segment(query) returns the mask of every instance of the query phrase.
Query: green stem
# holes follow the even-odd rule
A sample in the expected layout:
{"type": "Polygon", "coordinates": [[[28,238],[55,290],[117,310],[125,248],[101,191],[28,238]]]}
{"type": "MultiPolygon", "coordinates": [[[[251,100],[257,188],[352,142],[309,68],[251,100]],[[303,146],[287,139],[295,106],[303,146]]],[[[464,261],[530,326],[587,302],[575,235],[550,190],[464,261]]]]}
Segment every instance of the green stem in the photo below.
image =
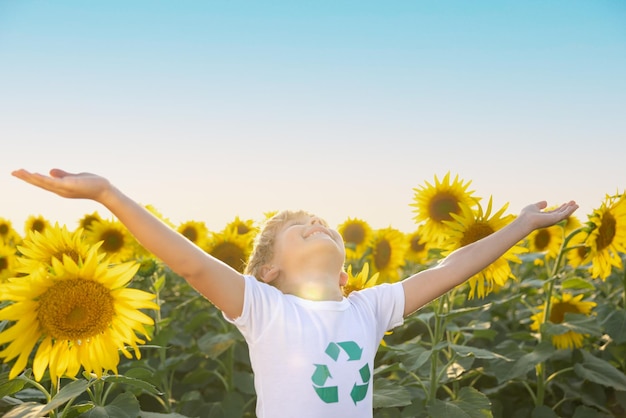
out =
{"type": "Polygon", "coordinates": [[[536,394],[533,398],[535,403],[535,406],[539,406],[543,405],[545,396],[546,377],[545,376],[545,362],[540,362],[542,363],[537,364],[535,368],[537,377],[536,394]]]}
{"type": "Polygon", "coordinates": [[[623,308],[626,309],[626,268],[623,268],[623,278],[622,276],[623,282],[623,308]]]}
{"type": "Polygon", "coordinates": [[[100,380],[97,380],[94,384],[93,386],[94,390],[95,404],[98,406],[103,406],[104,404],[104,400],[103,396],[104,390],[104,381],[100,380]]]}
{"type": "MultiPolygon", "coordinates": [[[[558,255],[554,263],[548,285],[545,297],[544,313],[539,330],[540,341],[544,341],[543,326],[549,319],[551,311],[552,300],[552,296],[559,270],[565,254],[568,250],[567,246],[570,240],[578,233],[586,229],[585,227],[582,227],[573,231],[563,239],[558,255]]],[[[546,378],[545,362],[541,362],[536,367],[537,384],[535,402],[535,406],[542,406],[544,402],[546,385],[548,382],[546,378]]]]}
{"type": "MultiPolygon", "coordinates": [[[[155,336],[159,334],[161,330],[161,323],[162,319],[161,312],[162,300],[160,296],[161,290],[156,288],[155,284],[160,274],[164,274],[166,273],[158,270],[151,275],[152,282],[152,286],[155,296],[155,303],[160,307],[155,312],[155,325],[154,332],[155,336]]],[[[165,399],[161,403],[165,406],[166,412],[171,412],[171,397],[172,391],[171,387],[172,379],[169,379],[167,374],[163,372],[161,380],[162,387],[165,392],[165,399]]],[[[167,358],[166,347],[160,344],[158,351],[160,365],[163,370],[165,367],[167,358]]],[[[166,276],[163,280],[167,280],[166,276]]]]}
{"type": "Polygon", "coordinates": [[[537,403],[537,401],[536,396],[534,392],[527,381],[525,380],[521,380],[522,385],[527,389],[527,391],[531,397],[535,406],[537,403]]]}
{"type": "Polygon", "coordinates": [[[50,402],[52,397],[51,393],[38,382],[27,377],[23,375],[22,375],[17,378],[25,381],[36,388],[43,393],[46,399],[46,403],[50,402]]]}
{"type": "Polygon", "coordinates": [[[443,315],[446,305],[444,295],[437,300],[437,306],[434,317],[435,321],[434,326],[431,350],[431,359],[430,382],[430,389],[428,401],[431,402],[435,400],[439,384],[439,374],[436,372],[439,364],[439,354],[440,348],[438,348],[439,343],[442,339],[444,326],[443,321],[443,315]]]}
{"type": "Polygon", "coordinates": [[[555,372],[549,376],[546,380],[546,382],[549,382],[561,374],[571,371],[575,370],[574,369],[573,367],[569,367],[562,369],[555,372]]]}
{"type": "Polygon", "coordinates": [[[109,384],[104,391],[102,398],[102,404],[105,405],[107,401],[109,395],[115,384],[113,383],[109,383],[109,384]]]}
{"type": "Polygon", "coordinates": [[[417,383],[422,389],[425,392],[423,393],[428,393],[428,391],[425,385],[422,380],[416,373],[410,371],[409,370],[408,375],[414,378],[417,383]]]}

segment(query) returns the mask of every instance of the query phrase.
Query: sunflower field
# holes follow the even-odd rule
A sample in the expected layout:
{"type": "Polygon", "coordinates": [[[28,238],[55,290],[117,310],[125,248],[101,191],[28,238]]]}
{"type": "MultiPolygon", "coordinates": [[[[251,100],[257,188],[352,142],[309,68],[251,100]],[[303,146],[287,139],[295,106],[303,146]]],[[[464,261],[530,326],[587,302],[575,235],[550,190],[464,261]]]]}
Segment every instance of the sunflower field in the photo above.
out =
{"type": "MultiPolygon", "coordinates": [[[[8,219],[0,218],[0,414],[5,417],[226,418],[255,417],[255,393],[247,347],[241,335],[213,305],[161,262],[141,247],[118,220],[104,218],[96,211],[78,220],[75,230],[38,216],[29,216],[21,233],[8,219]]],[[[533,232],[487,268],[407,318],[381,341],[373,371],[375,418],[435,417],[476,418],[626,417],[626,192],[606,196],[590,214],[575,214],[559,224],[533,232]]],[[[344,239],[347,257],[345,267],[349,277],[344,294],[382,283],[395,282],[439,263],[448,253],[493,233],[511,222],[516,216],[469,191],[470,182],[446,174],[414,189],[415,230],[373,229],[366,220],[348,216],[336,229],[344,239]]],[[[256,234],[272,213],[263,214],[260,221],[236,217],[220,231],[210,231],[203,221],[192,220],[176,225],[149,205],[148,210],[211,255],[242,272],[252,250],[256,234]]]]}

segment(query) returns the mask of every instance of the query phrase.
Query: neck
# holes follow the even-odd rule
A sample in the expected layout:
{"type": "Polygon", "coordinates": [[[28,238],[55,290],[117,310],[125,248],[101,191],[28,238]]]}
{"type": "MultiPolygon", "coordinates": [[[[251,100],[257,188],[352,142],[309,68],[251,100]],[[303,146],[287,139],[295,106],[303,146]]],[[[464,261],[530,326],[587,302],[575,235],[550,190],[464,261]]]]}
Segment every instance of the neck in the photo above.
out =
{"type": "Polygon", "coordinates": [[[338,278],[335,277],[328,280],[280,280],[275,284],[277,288],[283,292],[283,293],[293,295],[305,299],[315,301],[341,301],[343,298],[343,294],[338,282],[338,278]]]}

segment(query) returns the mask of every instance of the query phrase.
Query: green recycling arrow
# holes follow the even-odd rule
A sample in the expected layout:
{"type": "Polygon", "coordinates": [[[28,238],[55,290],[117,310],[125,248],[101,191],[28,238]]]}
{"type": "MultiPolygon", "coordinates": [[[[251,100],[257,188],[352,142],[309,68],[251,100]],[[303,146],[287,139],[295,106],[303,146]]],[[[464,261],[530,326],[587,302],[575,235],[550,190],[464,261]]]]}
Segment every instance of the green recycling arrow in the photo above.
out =
{"type": "Polygon", "coordinates": [[[355,405],[360,401],[361,401],[366,397],[368,389],[368,383],[367,383],[363,385],[358,385],[355,383],[350,393],[350,397],[351,397],[355,405]]]}
{"type": "Polygon", "coordinates": [[[336,386],[328,387],[319,387],[313,386],[320,399],[326,403],[338,403],[338,389],[336,386]]]}
{"type": "MultiPolygon", "coordinates": [[[[332,377],[328,366],[324,364],[314,364],[315,369],[311,377],[313,383],[313,387],[320,399],[326,403],[334,403],[339,402],[339,388],[336,386],[323,387],[332,377]]],[[[337,362],[342,350],[348,355],[347,361],[356,361],[361,359],[363,350],[355,341],[344,341],[342,342],[330,342],[325,350],[325,354],[329,356],[333,361],[337,362]]],[[[371,374],[369,365],[367,363],[359,369],[359,373],[362,384],[357,384],[360,382],[355,382],[350,393],[350,396],[355,405],[367,396],[371,374]]]]}
{"type": "Polygon", "coordinates": [[[323,386],[328,378],[332,378],[328,366],[320,364],[315,364],[316,368],[311,378],[314,384],[318,386],[323,386]]]}
{"type": "Polygon", "coordinates": [[[348,360],[351,361],[360,360],[362,353],[363,349],[358,346],[359,345],[352,341],[347,341],[345,342],[339,342],[338,345],[348,354],[349,358],[348,360]]]}

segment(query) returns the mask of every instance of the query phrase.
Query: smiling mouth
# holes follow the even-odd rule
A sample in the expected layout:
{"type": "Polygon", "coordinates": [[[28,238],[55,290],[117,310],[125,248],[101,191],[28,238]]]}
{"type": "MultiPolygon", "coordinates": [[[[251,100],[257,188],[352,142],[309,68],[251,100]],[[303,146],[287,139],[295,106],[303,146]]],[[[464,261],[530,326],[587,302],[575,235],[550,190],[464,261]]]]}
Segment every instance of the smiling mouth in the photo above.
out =
{"type": "Polygon", "coordinates": [[[304,238],[307,239],[311,237],[316,236],[321,234],[332,238],[330,234],[325,230],[320,228],[317,228],[306,234],[304,238]]]}

